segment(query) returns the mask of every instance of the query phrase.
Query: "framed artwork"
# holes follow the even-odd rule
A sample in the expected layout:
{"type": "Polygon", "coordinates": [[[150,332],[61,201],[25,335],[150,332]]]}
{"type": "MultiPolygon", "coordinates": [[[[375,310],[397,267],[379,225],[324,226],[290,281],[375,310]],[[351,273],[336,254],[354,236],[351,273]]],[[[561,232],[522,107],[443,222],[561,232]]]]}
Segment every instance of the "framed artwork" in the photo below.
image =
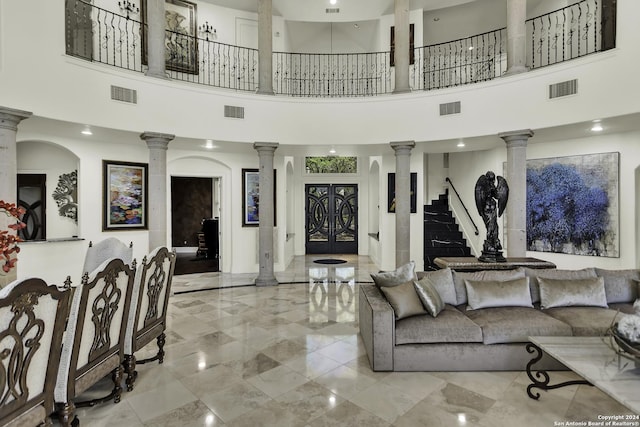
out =
{"type": "MultiPolygon", "coordinates": [[[[259,209],[260,205],[259,188],[259,169],[242,169],[243,218],[242,226],[259,226],[259,209]]],[[[274,194],[273,198],[274,202],[274,225],[275,227],[276,213],[275,209],[276,203],[276,172],[274,169],[274,194]]]]}
{"type": "MultiPolygon", "coordinates": [[[[414,24],[410,24],[409,35],[409,57],[410,65],[413,65],[415,62],[415,55],[414,32],[414,24]]],[[[395,64],[395,27],[391,25],[390,30],[390,65],[392,68],[395,64]]]]}
{"type": "MultiPolygon", "coordinates": [[[[197,4],[184,0],[165,0],[165,66],[167,70],[195,74],[199,73],[198,62],[197,23],[197,4]]],[[[142,46],[143,52],[142,56],[143,64],[148,64],[148,28],[146,24],[147,18],[147,0],[141,0],[141,16],[144,24],[142,46]]]]}
{"type": "Polygon", "coordinates": [[[103,160],[103,231],[114,230],[147,229],[147,197],[148,175],[148,165],[144,163],[121,162],[108,160],[103,160]]]}
{"type": "MultiPolygon", "coordinates": [[[[410,213],[417,213],[417,173],[412,172],[410,175],[410,213]]],[[[388,213],[395,213],[395,173],[388,173],[388,213]]]]}
{"type": "Polygon", "coordinates": [[[527,250],[531,251],[560,253],[578,255],[609,257],[619,257],[619,152],[606,153],[527,160],[527,203],[526,210],[527,250]]]}

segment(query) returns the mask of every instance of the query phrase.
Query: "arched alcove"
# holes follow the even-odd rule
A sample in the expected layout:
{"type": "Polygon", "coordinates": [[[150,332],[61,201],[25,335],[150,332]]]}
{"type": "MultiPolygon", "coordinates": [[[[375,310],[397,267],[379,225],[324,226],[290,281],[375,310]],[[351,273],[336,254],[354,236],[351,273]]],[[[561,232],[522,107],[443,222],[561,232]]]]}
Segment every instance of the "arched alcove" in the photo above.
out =
{"type": "Polygon", "coordinates": [[[380,164],[377,158],[371,161],[369,168],[369,204],[368,208],[369,238],[369,243],[370,257],[379,265],[380,250],[379,249],[380,215],[380,164]]]}

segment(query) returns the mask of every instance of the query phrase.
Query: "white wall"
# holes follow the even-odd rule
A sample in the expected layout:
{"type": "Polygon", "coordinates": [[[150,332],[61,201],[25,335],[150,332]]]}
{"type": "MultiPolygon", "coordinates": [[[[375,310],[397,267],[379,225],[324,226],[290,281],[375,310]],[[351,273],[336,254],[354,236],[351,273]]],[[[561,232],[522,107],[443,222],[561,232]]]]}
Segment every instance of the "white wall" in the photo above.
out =
{"type": "Polygon", "coordinates": [[[442,9],[425,11],[423,17],[424,21],[423,46],[447,42],[498,29],[506,26],[506,0],[486,0],[484,1],[474,1],[461,5],[442,9]]]}

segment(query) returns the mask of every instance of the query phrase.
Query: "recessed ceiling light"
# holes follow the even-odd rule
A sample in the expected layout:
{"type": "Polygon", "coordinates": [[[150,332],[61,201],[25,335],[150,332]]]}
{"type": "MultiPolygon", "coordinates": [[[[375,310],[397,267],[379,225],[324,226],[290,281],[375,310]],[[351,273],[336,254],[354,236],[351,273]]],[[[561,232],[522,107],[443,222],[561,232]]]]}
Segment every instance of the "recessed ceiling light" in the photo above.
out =
{"type": "Polygon", "coordinates": [[[463,141],[459,141],[461,142],[458,142],[457,147],[465,147],[465,143],[463,141]]]}
{"type": "Polygon", "coordinates": [[[212,140],[206,140],[206,142],[204,146],[204,148],[208,149],[212,149],[216,148],[212,140]]]}
{"type": "Polygon", "coordinates": [[[335,5],[337,2],[337,0],[330,0],[330,4],[333,5],[335,5]]]}
{"type": "Polygon", "coordinates": [[[85,127],[81,132],[81,134],[86,135],[91,135],[93,134],[89,126],[85,126],[85,127]]]}
{"type": "Polygon", "coordinates": [[[603,128],[600,122],[600,120],[595,120],[594,119],[592,128],[590,130],[594,132],[598,132],[603,131],[603,128]]]}

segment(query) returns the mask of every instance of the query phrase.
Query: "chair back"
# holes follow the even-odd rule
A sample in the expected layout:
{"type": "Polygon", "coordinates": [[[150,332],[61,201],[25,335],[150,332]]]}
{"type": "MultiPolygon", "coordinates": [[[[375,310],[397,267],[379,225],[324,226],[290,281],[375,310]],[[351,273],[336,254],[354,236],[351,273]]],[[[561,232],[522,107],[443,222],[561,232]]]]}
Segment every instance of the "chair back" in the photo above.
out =
{"type": "Polygon", "coordinates": [[[117,368],[123,359],[123,345],[131,299],[131,294],[135,271],[119,258],[113,258],[103,262],[97,269],[83,275],[81,285],[77,287],[72,301],[57,380],[55,394],[55,402],[67,402],[97,382],[107,374],[117,368]]]}
{"type": "Polygon", "coordinates": [[[141,265],[137,267],[132,298],[132,309],[129,314],[127,330],[125,341],[125,354],[132,354],[160,335],[166,329],[166,316],[172,281],[175,266],[176,254],[165,247],[158,247],[144,257],[141,265]]]}
{"type": "Polygon", "coordinates": [[[53,411],[53,392],[60,359],[62,340],[72,292],[70,289],[60,290],[55,286],[49,286],[40,278],[30,278],[12,282],[0,291],[0,425],[14,425],[18,426],[37,425],[44,422],[53,411]]]}
{"type": "Polygon", "coordinates": [[[90,273],[93,271],[105,261],[111,258],[119,258],[123,260],[125,264],[131,264],[133,257],[133,244],[131,243],[127,246],[124,242],[114,237],[110,237],[94,244],[90,241],[85,257],[82,273],[90,273]]]}

